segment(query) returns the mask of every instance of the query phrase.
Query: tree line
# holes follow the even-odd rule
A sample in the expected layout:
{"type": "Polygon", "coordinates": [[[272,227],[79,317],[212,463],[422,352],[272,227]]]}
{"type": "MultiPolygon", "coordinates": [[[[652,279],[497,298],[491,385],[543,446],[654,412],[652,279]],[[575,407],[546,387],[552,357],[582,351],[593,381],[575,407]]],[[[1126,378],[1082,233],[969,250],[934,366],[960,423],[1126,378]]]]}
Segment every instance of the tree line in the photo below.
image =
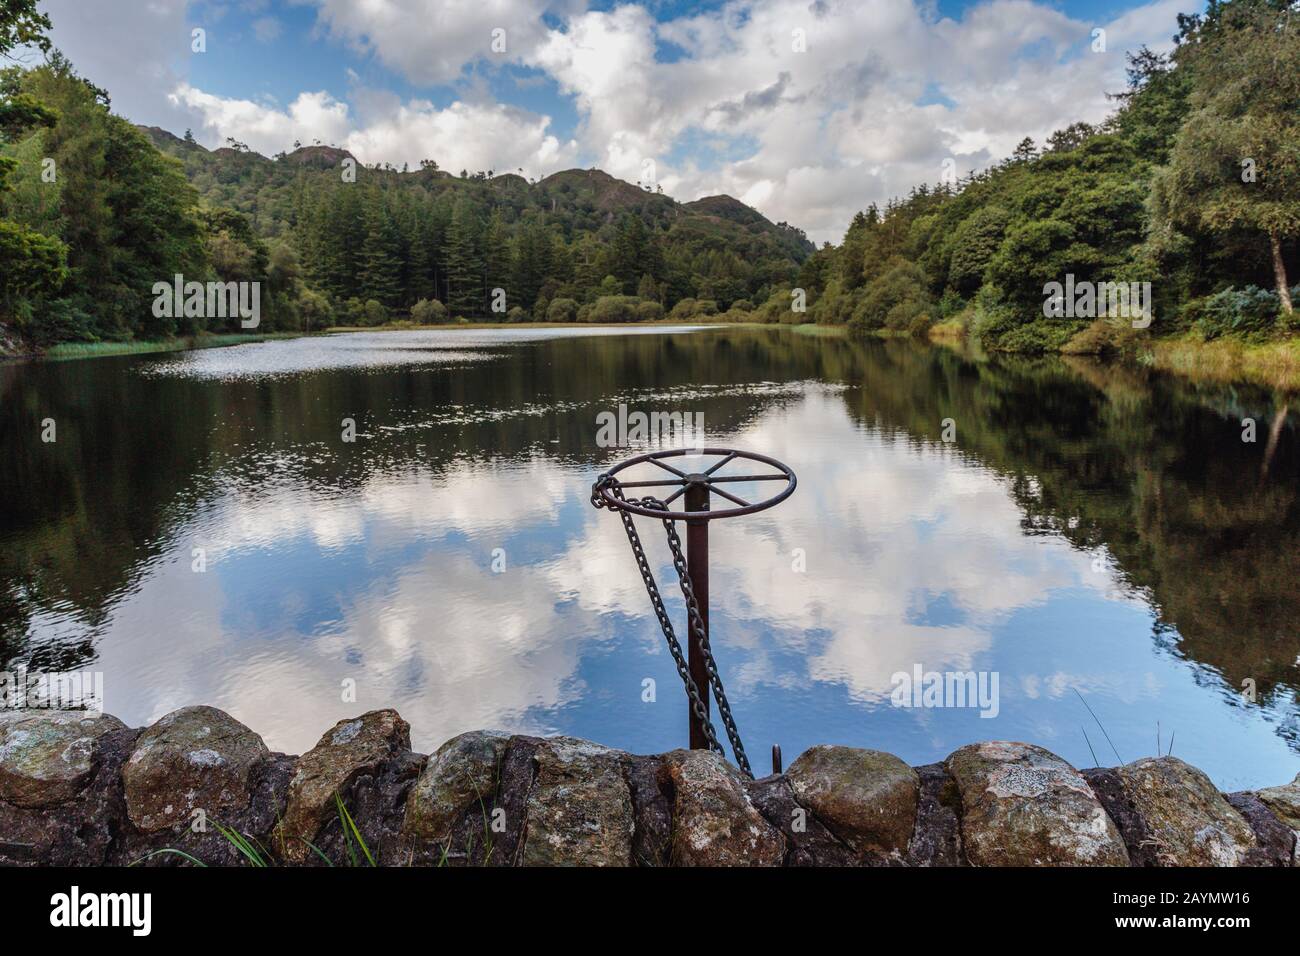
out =
{"type": "Polygon", "coordinates": [[[596,170],[571,170],[536,181],[494,171],[446,173],[430,158],[414,169],[362,165],[342,149],[316,144],[266,159],[236,141],[213,151],[160,130],[140,130],[111,112],[109,97],[48,44],[49,23],[30,0],[15,0],[0,11],[0,54],[24,44],[47,52],[43,65],[0,70],[0,326],[38,345],[73,339],[156,338],[235,328],[228,320],[152,314],[151,288],[173,277],[262,283],[263,330],[475,320],[623,322],[661,318],[838,323],[859,331],[922,335],[938,325],[999,350],[1099,352],[1126,348],[1146,334],[1273,337],[1294,333],[1300,204],[1300,17],[1288,0],[1211,0],[1204,15],[1179,15],[1173,53],[1130,53],[1129,83],[1105,123],[1071,123],[1039,145],[1026,138],[1012,156],[989,169],[918,186],[907,195],[856,213],[841,243],[814,249],[799,229],[769,220],[728,196],[679,204],[649,184],[627,184],[596,170]],[[1145,332],[1120,319],[1044,315],[1045,288],[1068,277],[1080,283],[1150,283],[1154,324],[1145,332]]]}
{"type": "Polygon", "coordinates": [[[0,333],[38,347],[71,340],[158,339],[203,332],[238,331],[238,321],[153,309],[154,285],[182,274],[186,281],[260,282],[262,332],[407,321],[632,321],[658,318],[672,310],[714,314],[788,286],[813,247],[798,228],[772,222],[727,196],[679,205],[650,184],[628,184],[595,170],[573,170],[530,183],[520,175],[480,171],[449,175],[431,158],[414,170],[359,164],[345,151],[316,144],[266,159],[233,140],[213,151],[160,130],[143,130],[111,112],[111,98],[48,43],[49,19],[29,0],[15,0],[0,10],[0,55],[25,46],[44,52],[44,63],[0,70],[0,333]]]}
{"type": "Polygon", "coordinates": [[[1099,126],[1076,122],[1056,132],[1041,146],[1026,138],[1010,158],[985,171],[914,188],[908,196],[857,213],[839,246],[825,246],[803,264],[797,282],[808,293],[811,319],[869,330],[923,334],[938,322],[972,335],[990,349],[1095,352],[1122,349],[1144,334],[1276,337],[1296,332],[1297,247],[1300,230],[1300,14],[1288,0],[1212,0],[1203,15],[1180,15],[1173,53],[1162,55],[1144,48],[1128,56],[1129,86],[1115,97],[1118,109],[1099,126]],[[1148,333],[1116,318],[1045,317],[1045,287],[1069,275],[1079,282],[1151,282],[1153,322],[1148,333]]]}

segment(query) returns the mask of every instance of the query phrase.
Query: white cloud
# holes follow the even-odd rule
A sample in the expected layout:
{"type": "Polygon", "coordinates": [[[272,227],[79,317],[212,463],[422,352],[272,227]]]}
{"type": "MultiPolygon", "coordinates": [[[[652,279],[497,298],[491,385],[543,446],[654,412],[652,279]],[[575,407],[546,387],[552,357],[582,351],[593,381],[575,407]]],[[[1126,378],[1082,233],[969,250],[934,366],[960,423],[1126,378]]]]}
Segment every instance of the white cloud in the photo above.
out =
{"type": "Polygon", "coordinates": [[[578,147],[574,141],[562,142],[548,131],[550,119],[498,103],[474,104],[458,101],[441,110],[426,101],[413,101],[396,107],[374,121],[349,133],[344,145],[365,162],[386,161],[416,165],[421,158],[434,157],[446,170],[512,170],[520,168],[539,177],[576,164],[578,147]]]}
{"type": "Polygon", "coordinates": [[[753,204],[770,218],[799,224],[816,240],[838,240],[854,211],[937,179],[950,156],[961,174],[1005,157],[1026,134],[1039,140],[1075,120],[1099,121],[1115,107],[1106,94],[1124,86],[1125,51],[1144,44],[1167,49],[1178,12],[1198,10],[1199,0],[1151,0],[1102,23],[1079,19],[1040,0],[993,0],[970,7],[957,19],[939,16],[928,0],[733,0],[719,8],[658,23],[653,4],[625,4],[594,12],[574,0],[313,0],[321,33],[423,85],[463,84],[461,95],[449,107],[358,89],[347,96],[304,91],[288,107],[233,98],[185,85],[188,32],[182,0],[88,4],[49,0],[56,38],[88,76],[112,90],[116,107],[138,122],[207,129],[209,143],[233,136],[264,152],[277,152],[297,140],[335,140],[367,162],[411,163],[430,156],[448,169],[515,169],[539,175],[567,166],[594,164],[628,180],[640,179],[650,159],[666,192],[683,201],[723,191],[753,204]],[[580,120],[572,140],[541,114],[496,102],[481,89],[482,68],[510,62],[535,68],[574,103],[580,120]],[[1106,29],[1107,52],[1091,53],[1092,30],[1106,29]],[[505,52],[490,49],[495,29],[504,30],[505,52]],[[795,30],[806,36],[806,53],[791,49],[795,30]]]}
{"type": "Polygon", "coordinates": [[[573,96],[584,119],[579,141],[611,173],[630,177],[647,157],[654,160],[665,190],[683,200],[724,191],[754,204],[772,219],[797,223],[816,240],[838,240],[853,211],[939,177],[944,159],[953,157],[962,172],[1005,156],[1025,134],[1040,139],[1075,120],[1099,121],[1114,107],[1105,94],[1123,87],[1125,48],[1166,43],[1178,11],[1198,7],[1188,0],[1157,0],[1108,23],[1108,54],[1088,51],[1093,25],[1031,0],[996,0],[972,8],[959,20],[935,17],[916,0],[877,0],[870,5],[842,0],[809,5],[803,0],[739,0],[714,11],[659,24],[638,6],[582,14],[550,32],[530,61],[555,77],[562,91],[573,96]],[[718,163],[673,158],[683,136],[694,129],[755,146],[744,160],[718,163]],[[655,59],[655,38],[680,48],[684,55],[670,62],[655,59]],[[917,102],[934,88],[948,101],[919,107],[917,102]],[[793,50],[793,31],[806,36],[806,53],[793,50]]]}
{"type": "Polygon", "coordinates": [[[348,148],[361,162],[417,165],[422,158],[433,158],[446,170],[524,169],[527,173],[540,176],[575,164],[578,152],[576,142],[562,141],[549,131],[550,120],[504,104],[455,101],[442,110],[424,99],[402,102],[392,95],[363,96],[367,108],[364,116],[354,116],[350,106],[322,91],[301,94],[285,109],[248,100],[221,97],[183,84],[172,95],[173,101],[197,113],[209,143],[233,137],[267,156],[288,148],[295,139],[307,143],[318,140],[348,148]]]}
{"type": "Polygon", "coordinates": [[[329,35],[343,40],[359,51],[371,54],[417,83],[440,84],[454,81],[466,65],[484,57],[505,62],[513,60],[532,47],[543,32],[541,14],[550,5],[544,0],[368,0],[362,4],[352,0],[316,0],[319,21],[329,35]]]}
{"type": "Polygon", "coordinates": [[[303,92],[285,110],[248,100],[220,97],[181,83],[169,97],[173,102],[196,113],[201,120],[201,128],[209,132],[209,139],[232,137],[246,143],[256,151],[271,154],[286,148],[293,140],[335,142],[345,138],[350,129],[348,105],[322,92],[303,92]]]}

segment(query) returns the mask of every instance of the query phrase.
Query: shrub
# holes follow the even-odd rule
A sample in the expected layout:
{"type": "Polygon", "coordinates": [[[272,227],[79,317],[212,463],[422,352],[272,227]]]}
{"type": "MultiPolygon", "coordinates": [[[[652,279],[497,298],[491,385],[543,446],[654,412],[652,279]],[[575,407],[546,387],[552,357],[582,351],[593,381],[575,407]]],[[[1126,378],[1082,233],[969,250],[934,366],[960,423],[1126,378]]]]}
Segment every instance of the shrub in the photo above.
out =
{"type": "Polygon", "coordinates": [[[556,298],[551,301],[546,311],[545,320],[549,322],[570,323],[577,321],[579,308],[578,303],[573,298],[556,298]]]}
{"type": "Polygon", "coordinates": [[[1065,354],[1086,355],[1108,355],[1133,352],[1143,337],[1142,333],[1132,327],[1131,321],[1102,318],[1095,320],[1089,325],[1074,335],[1060,350],[1065,354]]]}
{"type": "Polygon", "coordinates": [[[508,310],[506,317],[506,321],[510,323],[522,323],[528,321],[530,317],[527,311],[521,307],[516,305],[508,310]]]}
{"type": "Polygon", "coordinates": [[[996,293],[985,296],[985,290],[980,291],[972,331],[979,344],[987,350],[1026,353],[1048,353],[1060,351],[1067,342],[1083,329],[1085,322],[1078,320],[1040,318],[1025,322],[1015,307],[990,305],[988,300],[994,298],[996,293]]]}
{"type": "Polygon", "coordinates": [[[643,300],[635,307],[638,321],[656,321],[662,319],[664,315],[662,306],[659,302],[651,300],[643,300]]]}
{"type": "Polygon", "coordinates": [[[638,310],[642,300],[634,296],[615,295],[599,297],[596,301],[585,308],[587,316],[583,321],[595,323],[624,323],[638,321],[640,314],[638,310]]]}
{"type": "Polygon", "coordinates": [[[1281,305],[1279,296],[1274,292],[1247,285],[1244,289],[1225,289],[1206,298],[1194,306],[1190,302],[1188,312],[1195,315],[1194,326],[1208,340],[1227,334],[1249,334],[1266,332],[1273,329],[1278,321],[1281,305]]]}
{"type": "Polygon", "coordinates": [[[410,309],[411,320],[422,325],[438,324],[446,321],[447,311],[444,305],[436,299],[419,299],[410,309]]]}
{"type": "Polygon", "coordinates": [[[385,324],[388,319],[388,314],[387,310],[381,303],[374,299],[366,300],[363,310],[364,324],[370,326],[377,326],[385,324]]]}
{"type": "Polygon", "coordinates": [[[688,297],[680,300],[675,304],[669,314],[669,318],[676,320],[687,320],[707,316],[712,316],[718,313],[717,302],[707,299],[699,300],[688,297]]]}

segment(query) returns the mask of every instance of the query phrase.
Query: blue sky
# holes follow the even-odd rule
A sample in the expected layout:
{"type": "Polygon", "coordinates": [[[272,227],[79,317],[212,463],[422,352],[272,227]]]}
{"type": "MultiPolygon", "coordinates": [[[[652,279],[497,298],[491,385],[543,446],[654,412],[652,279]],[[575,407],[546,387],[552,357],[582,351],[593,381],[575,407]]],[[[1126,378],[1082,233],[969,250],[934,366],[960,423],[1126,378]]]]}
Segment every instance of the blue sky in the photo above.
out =
{"type": "Polygon", "coordinates": [[[1125,50],[1169,44],[1178,12],[1200,10],[1201,0],[751,0],[623,3],[558,0],[133,0],[43,0],[54,22],[54,40],[83,72],[113,94],[115,108],[136,122],[184,132],[213,147],[231,136],[268,155],[319,139],[347,147],[364,162],[414,163],[431,157],[448,169],[518,169],[537,178],[570,166],[597,166],[630,181],[652,180],[681,201],[726,191],[776,219],[801,225],[816,241],[837,239],[854,211],[956,168],[959,173],[998,161],[1026,134],[1039,139],[1076,120],[1100,121],[1114,106],[1105,95],[1123,87],[1125,50]],[[194,29],[204,30],[204,50],[192,50],[194,29]]]}

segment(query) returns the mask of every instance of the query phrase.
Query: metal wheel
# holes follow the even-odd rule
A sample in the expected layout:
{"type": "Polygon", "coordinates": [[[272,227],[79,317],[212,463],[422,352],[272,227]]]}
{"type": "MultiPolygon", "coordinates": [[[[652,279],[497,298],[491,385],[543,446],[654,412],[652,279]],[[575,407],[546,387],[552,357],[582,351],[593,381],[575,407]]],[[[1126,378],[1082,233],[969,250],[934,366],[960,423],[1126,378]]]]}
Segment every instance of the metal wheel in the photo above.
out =
{"type": "Polygon", "coordinates": [[[599,477],[593,490],[607,507],[649,517],[694,522],[752,514],[774,506],[791,495],[798,483],[794,472],[785,464],[769,456],[727,448],[705,448],[701,449],[675,449],[644,454],[619,463],[599,477]],[[774,494],[757,502],[751,503],[728,489],[729,484],[780,481],[784,485],[774,494]],[[655,509],[614,494],[614,485],[637,497],[643,489],[668,507],[679,498],[686,496],[678,511],[655,509]],[[624,480],[619,476],[638,465],[651,465],[667,473],[666,477],[647,480],[624,480]],[[717,458],[700,471],[687,471],[674,466],[669,461],[688,457],[717,458]],[[769,468],[763,473],[722,474],[723,468],[738,463],[754,462],[769,468]],[[730,507],[714,509],[711,500],[714,495],[730,503],[730,507]]]}

